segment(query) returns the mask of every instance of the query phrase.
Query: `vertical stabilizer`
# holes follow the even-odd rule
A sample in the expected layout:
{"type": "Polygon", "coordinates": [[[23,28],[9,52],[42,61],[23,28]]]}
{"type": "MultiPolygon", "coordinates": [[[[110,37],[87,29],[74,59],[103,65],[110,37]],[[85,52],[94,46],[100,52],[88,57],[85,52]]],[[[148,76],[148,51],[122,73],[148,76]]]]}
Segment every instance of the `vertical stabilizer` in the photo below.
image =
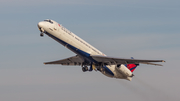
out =
{"type": "MultiPolygon", "coordinates": [[[[127,64],[126,66],[132,73],[134,71],[139,64],[127,64]]],[[[132,56],[131,59],[134,59],[132,56]]]]}
{"type": "Polygon", "coordinates": [[[138,65],[139,64],[127,64],[126,67],[132,72],[135,70],[138,65]]]}

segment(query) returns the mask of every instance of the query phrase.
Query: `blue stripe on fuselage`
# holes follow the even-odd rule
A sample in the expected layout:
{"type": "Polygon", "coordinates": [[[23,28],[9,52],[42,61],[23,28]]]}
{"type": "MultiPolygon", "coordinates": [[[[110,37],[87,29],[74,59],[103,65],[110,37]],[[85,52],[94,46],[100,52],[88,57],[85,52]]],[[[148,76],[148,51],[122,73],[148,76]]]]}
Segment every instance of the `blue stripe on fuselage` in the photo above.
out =
{"type": "Polygon", "coordinates": [[[87,60],[92,63],[93,62],[97,63],[98,62],[94,60],[90,55],[90,54],[83,51],[73,46],[58,38],[54,36],[53,35],[46,32],[46,34],[52,38],[60,43],[65,46],[72,51],[78,55],[82,56],[87,62],[87,60]]]}
{"type": "Polygon", "coordinates": [[[106,66],[103,67],[107,73],[113,76],[114,76],[114,73],[106,66]]]}
{"type": "MultiPolygon", "coordinates": [[[[58,38],[46,32],[46,34],[61,44],[65,46],[72,51],[77,54],[83,57],[84,58],[88,59],[91,63],[94,62],[95,63],[99,63],[93,59],[90,55],[90,54],[83,51],[73,46],[58,38]]],[[[114,73],[106,66],[103,67],[108,74],[114,76],[114,73]]]]}

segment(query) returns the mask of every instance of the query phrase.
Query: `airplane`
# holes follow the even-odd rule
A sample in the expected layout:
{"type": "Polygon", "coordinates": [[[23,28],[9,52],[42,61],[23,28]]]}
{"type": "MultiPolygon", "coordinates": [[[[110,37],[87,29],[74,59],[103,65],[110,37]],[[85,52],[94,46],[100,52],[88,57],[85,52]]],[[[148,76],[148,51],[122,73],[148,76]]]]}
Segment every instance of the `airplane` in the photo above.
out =
{"type": "Polygon", "coordinates": [[[41,33],[40,32],[40,36],[44,36],[44,34],[45,34],[52,38],[76,54],[76,56],[74,56],[64,59],[50,62],[46,62],[43,64],[57,64],[66,65],[77,66],[77,65],[82,67],[82,71],[84,72],[89,71],[94,71],[92,70],[98,71],[107,76],[112,78],[123,79],[130,81],[131,81],[133,76],[134,76],[133,72],[139,64],[144,64],[161,66],[163,65],[154,63],[152,62],[166,62],[163,60],[149,60],[135,59],[133,58],[129,59],[113,57],[106,56],[106,55],[85,41],[58,23],[52,20],[48,19],[45,20],[38,23],[38,27],[41,33]]]}

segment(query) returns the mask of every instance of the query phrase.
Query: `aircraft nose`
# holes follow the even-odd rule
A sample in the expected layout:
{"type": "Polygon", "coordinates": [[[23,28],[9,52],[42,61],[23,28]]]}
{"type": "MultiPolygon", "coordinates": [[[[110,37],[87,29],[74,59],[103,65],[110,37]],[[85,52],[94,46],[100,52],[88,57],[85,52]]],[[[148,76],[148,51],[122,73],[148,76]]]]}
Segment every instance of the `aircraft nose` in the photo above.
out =
{"type": "Polygon", "coordinates": [[[38,25],[39,28],[42,28],[44,26],[44,22],[39,22],[38,25]]]}
{"type": "Polygon", "coordinates": [[[45,25],[43,21],[38,23],[38,27],[41,32],[44,32],[44,29],[45,25]]]}

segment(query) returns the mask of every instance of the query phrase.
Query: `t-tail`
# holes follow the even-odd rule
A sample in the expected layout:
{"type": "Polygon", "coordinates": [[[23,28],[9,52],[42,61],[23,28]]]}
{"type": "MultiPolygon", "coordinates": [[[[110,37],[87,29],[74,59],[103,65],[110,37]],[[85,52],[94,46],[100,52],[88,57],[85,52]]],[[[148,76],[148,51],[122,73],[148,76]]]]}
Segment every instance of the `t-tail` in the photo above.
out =
{"type": "MultiPolygon", "coordinates": [[[[139,66],[139,64],[126,64],[128,65],[124,65],[132,72],[136,69],[137,66],[139,66]]],[[[131,59],[134,59],[132,56],[131,59]]]]}
{"type": "Polygon", "coordinates": [[[126,65],[125,66],[132,72],[133,72],[139,64],[128,64],[126,65]]]}

